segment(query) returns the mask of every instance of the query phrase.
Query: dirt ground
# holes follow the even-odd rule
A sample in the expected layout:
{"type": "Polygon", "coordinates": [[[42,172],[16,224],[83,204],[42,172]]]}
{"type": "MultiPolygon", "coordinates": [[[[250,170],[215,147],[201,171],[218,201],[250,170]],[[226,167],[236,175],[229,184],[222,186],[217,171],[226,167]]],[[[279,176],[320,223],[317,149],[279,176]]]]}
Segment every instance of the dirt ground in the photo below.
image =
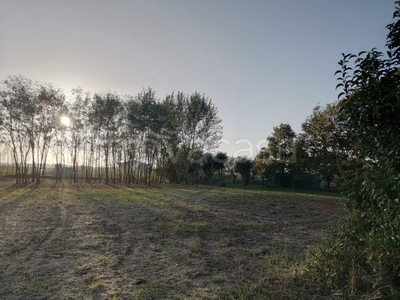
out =
{"type": "Polygon", "coordinates": [[[330,221],[337,220],[344,213],[336,198],[325,195],[311,195],[284,192],[203,187],[173,186],[164,185],[153,187],[135,186],[129,187],[114,185],[57,183],[49,181],[39,186],[31,185],[15,185],[10,181],[1,180],[0,185],[0,299],[217,299],[318,299],[318,291],[302,286],[294,280],[293,272],[308,248],[318,245],[324,235],[330,221]]]}

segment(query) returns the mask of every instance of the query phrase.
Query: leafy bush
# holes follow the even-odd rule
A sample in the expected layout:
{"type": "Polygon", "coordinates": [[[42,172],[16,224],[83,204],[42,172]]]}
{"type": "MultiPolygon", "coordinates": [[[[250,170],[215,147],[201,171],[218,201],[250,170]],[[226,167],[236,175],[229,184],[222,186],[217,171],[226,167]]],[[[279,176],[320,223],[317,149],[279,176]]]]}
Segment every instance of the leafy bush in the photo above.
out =
{"type": "Polygon", "coordinates": [[[329,237],[300,267],[298,271],[300,275],[323,286],[326,290],[334,293],[338,298],[355,299],[391,299],[400,298],[400,240],[398,228],[400,228],[400,218],[392,216],[395,212],[399,215],[400,211],[398,207],[394,210],[383,212],[378,216],[354,210],[346,220],[332,230],[329,237]]]}
{"type": "MultiPolygon", "coordinates": [[[[347,198],[347,205],[350,211],[349,217],[334,229],[327,240],[304,263],[299,269],[299,273],[309,280],[320,283],[323,287],[342,299],[400,299],[400,117],[400,7],[397,7],[394,14],[395,22],[387,26],[389,30],[386,55],[374,49],[369,52],[361,52],[357,55],[346,54],[339,63],[342,69],[337,72],[339,82],[338,87],[344,88],[340,95],[345,97],[339,102],[341,115],[348,121],[349,136],[352,140],[351,159],[342,173],[344,193],[347,198]]],[[[400,1],[395,2],[400,6],[400,1]]]]}

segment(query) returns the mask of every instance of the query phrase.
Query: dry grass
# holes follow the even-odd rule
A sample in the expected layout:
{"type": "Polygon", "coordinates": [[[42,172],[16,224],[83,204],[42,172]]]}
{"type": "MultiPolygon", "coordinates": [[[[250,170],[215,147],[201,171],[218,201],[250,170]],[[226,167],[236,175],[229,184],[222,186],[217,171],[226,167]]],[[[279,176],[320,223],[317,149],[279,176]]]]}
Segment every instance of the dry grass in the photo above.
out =
{"type": "Polygon", "coordinates": [[[307,248],[318,245],[330,220],[337,218],[343,213],[335,198],[329,196],[239,189],[179,186],[159,186],[153,187],[92,184],[77,184],[46,182],[40,186],[13,186],[11,182],[0,181],[0,299],[225,299],[321,299],[319,292],[296,281],[293,274],[296,264],[302,259],[307,248]]]}

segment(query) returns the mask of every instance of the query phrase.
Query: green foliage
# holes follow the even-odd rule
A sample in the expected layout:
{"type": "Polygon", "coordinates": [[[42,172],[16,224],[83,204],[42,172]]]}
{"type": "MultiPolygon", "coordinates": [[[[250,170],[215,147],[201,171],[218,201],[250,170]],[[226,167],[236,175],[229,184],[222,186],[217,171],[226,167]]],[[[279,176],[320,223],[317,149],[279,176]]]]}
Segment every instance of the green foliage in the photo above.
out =
{"type": "MultiPolygon", "coordinates": [[[[148,141],[146,153],[149,166],[154,163],[154,159],[158,158],[158,164],[166,167],[159,172],[166,172],[170,182],[180,183],[184,179],[187,183],[190,176],[193,182],[198,179],[199,170],[201,170],[202,157],[205,151],[213,149],[221,136],[222,128],[220,124],[221,120],[218,116],[218,110],[209,98],[196,92],[187,96],[181,92],[169,94],[164,101],[156,101],[154,94],[150,89],[129,100],[127,117],[130,131],[137,136],[136,140],[148,141]]],[[[214,173],[213,168],[205,168],[206,174],[214,173]]]]}
{"type": "Polygon", "coordinates": [[[294,155],[293,151],[293,147],[296,136],[295,132],[294,132],[289,124],[281,124],[277,127],[273,127],[273,133],[267,138],[268,144],[268,150],[273,158],[282,164],[282,169],[285,170],[288,166],[294,155]]]}
{"type": "Polygon", "coordinates": [[[219,172],[221,172],[224,168],[226,161],[227,163],[228,158],[227,154],[222,152],[218,152],[214,157],[214,169],[219,172]]]}
{"type": "Polygon", "coordinates": [[[235,166],[237,159],[238,158],[231,157],[225,162],[224,166],[227,173],[231,176],[233,184],[236,184],[237,173],[235,170],[235,166]]]}
{"type": "Polygon", "coordinates": [[[251,175],[251,171],[253,167],[254,163],[252,160],[245,157],[238,157],[236,161],[235,162],[234,170],[242,176],[243,184],[243,185],[247,186],[249,183],[251,175]]]}
{"type": "Polygon", "coordinates": [[[399,206],[391,210],[376,214],[358,211],[354,210],[344,222],[334,228],[327,239],[300,267],[298,272],[311,281],[318,283],[328,291],[332,292],[342,299],[393,299],[400,296],[400,237],[398,231],[400,223],[397,217],[393,222],[394,214],[400,214],[399,206]]]}
{"type": "Polygon", "coordinates": [[[50,287],[56,284],[55,280],[39,278],[33,278],[29,283],[29,285],[27,285],[26,290],[29,295],[33,297],[38,297],[43,296],[50,287]]]}
{"type": "Polygon", "coordinates": [[[351,141],[347,124],[343,117],[339,112],[339,106],[336,104],[329,104],[324,108],[318,106],[314,108],[312,116],[311,114],[302,125],[303,132],[300,134],[295,146],[296,152],[296,162],[297,172],[303,173],[307,172],[320,175],[322,179],[326,180],[328,190],[330,190],[330,184],[340,173],[341,164],[348,159],[351,141]]]}
{"type": "MultiPolygon", "coordinates": [[[[265,289],[255,284],[249,285],[242,284],[234,289],[231,294],[226,298],[229,300],[245,300],[249,299],[258,300],[265,300],[266,298],[266,293],[265,289]]],[[[269,299],[274,299],[271,295],[269,299]]]]}
{"type": "Polygon", "coordinates": [[[228,160],[226,153],[219,152],[215,155],[210,154],[212,153],[206,153],[204,156],[202,165],[204,173],[206,176],[206,180],[215,172],[219,172],[219,175],[221,175],[221,171],[223,170],[225,162],[228,160]]]}
{"type": "Polygon", "coordinates": [[[270,154],[266,148],[262,148],[258,154],[255,158],[254,163],[254,168],[257,174],[257,175],[261,176],[262,180],[263,188],[265,185],[265,180],[267,177],[270,170],[269,165],[270,167],[270,154]]]}
{"type": "MultiPolygon", "coordinates": [[[[264,151],[267,151],[270,156],[265,165],[266,169],[266,173],[281,173],[281,179],[280,181],[282,185],[281,187],[284,188],[283,173],[289,173],[294,161],[295,157],[294,148],[296,137],[296,135],[289,124],[281,124],[278,126],[273,128],[273,133],[267,138],[268,144],[268,148],[264,151]]],[[[265,156],[265,154],[261,154],[265,156]]]]}
{"type": "Polygon", "coordinates": [[[214,274],[216,275],[212,275],[211,278],[212,283],[216,284],[220,284],[226,281],[225,280],[225,279],[223,275],[221,274],[214,274]]]}
{"type": "MultiPolygon", "coordinates": [[[[350,215],[342,224],[333,231],[330,237],[302,267],[302,274],[335,292],[340,298],[353,299],[400,299],[400,207],[399,203],[400,185],[400,75],[400,10],[398,6],[394,14],[395,22],[387,26],[389,30],[386,55],[374,49],[368,52],[361,52],[357,55],[346,54],[339,63],[341,69],[337,71],[339,83],[337,87],[342,87],[344,91],[338,95],[344,98],[339,102],[341,115],[347,122],[355,143],[351,153],[351,160],[346,164],[343,181],[350,178],[351,171],[353,179],[343,186],[348,200],[347,204],[351,211],[350,215]]],[[[395,2],[400,6],[400,1],[395,2]]]]}

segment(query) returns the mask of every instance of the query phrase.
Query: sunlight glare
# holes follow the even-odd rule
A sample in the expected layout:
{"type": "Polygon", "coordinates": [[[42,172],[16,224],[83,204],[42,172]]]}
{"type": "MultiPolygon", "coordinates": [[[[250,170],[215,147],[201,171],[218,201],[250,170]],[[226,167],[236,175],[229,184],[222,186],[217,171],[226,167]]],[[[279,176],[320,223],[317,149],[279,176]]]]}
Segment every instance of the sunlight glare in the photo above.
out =
{"type": "Polygon", "coordinates": [[[71,121],[69,117],[67,116],[63,116],[59,119],[61,120],[61,124],[62,124],[67,127],[70,127],[71,125],[71,121]]]}

